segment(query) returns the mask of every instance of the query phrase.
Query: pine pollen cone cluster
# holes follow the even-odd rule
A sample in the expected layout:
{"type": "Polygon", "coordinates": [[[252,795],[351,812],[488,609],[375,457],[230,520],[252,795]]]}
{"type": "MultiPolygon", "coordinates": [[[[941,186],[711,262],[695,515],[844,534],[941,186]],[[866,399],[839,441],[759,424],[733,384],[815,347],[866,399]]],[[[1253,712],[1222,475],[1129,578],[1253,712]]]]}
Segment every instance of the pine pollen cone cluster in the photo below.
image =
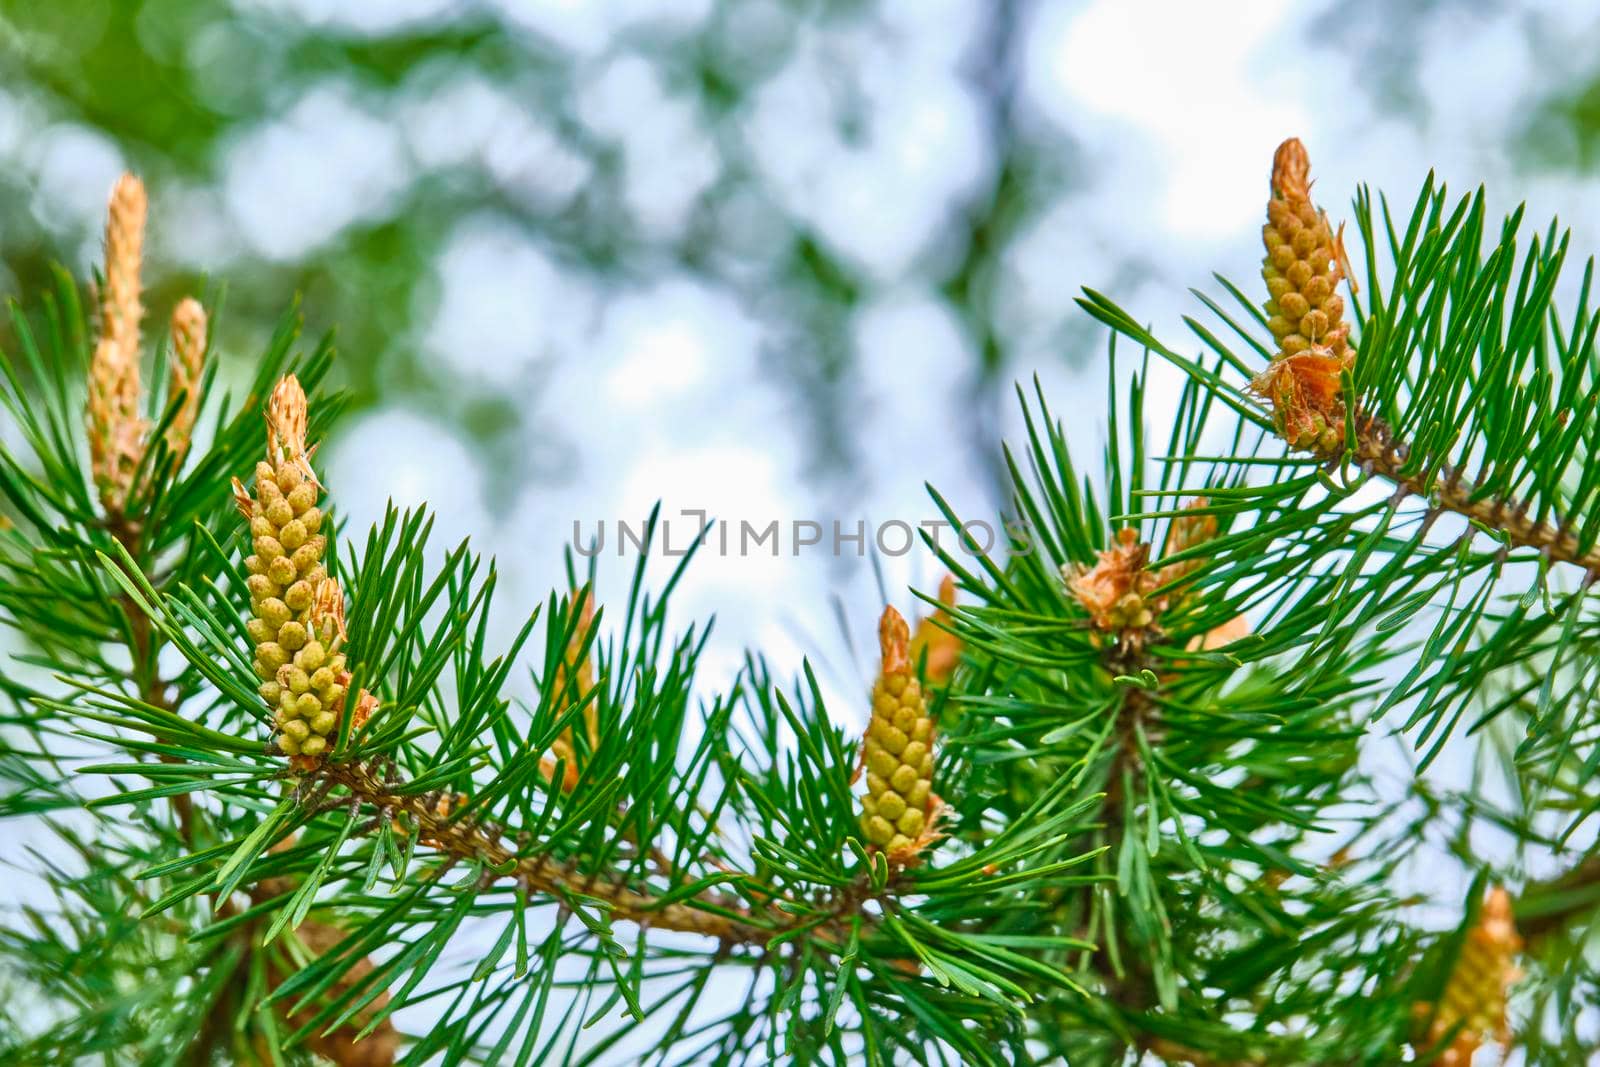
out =
{"type": "Polygon", "coordinates": [[[935,829],[942,803],[931,790],[934,767],[935,730],[923,684],[917,677],[909,654],[910,634],[906,621],[893,607],[887,607],[879,624],[882,668],[872,692],[872,707],[863,747],[868,792],[862,798],[861,830],[870,844],[886,853],[892,863],[909,864],[936,836],[935,829]]]}
{"type": "Polygon", "coordinates": [[[1096,566],[1088,567],[1078,564],[1067,564],[1063,575],[1070,590],[1089,614],[1094,627],[1101,632],[1124,634],[1147,629],[1154,624],[1157,606],[1150,599],[1150,594],[1161,584],[1158,576],[1147,568],[1150,546],[1139,541],[1137,531],[1130,526],[1118,531],[1114,545],[1098,552],[1096,566]]]}
{"type": "MultiPolygon", "coordinates": [[[[144,186],[137,177],[125,173],[111,191],[104,241],[104,278],[98,296],[97,321],[98,334],[90,364],[86,416],[92,473],[106,512],[118,515],[123,509],[139,466],[149,446],[150,425],[141,412],[143,401],[140,380],[140,328],[143,315],[141,273],[148,204],[144,186]]],[[[163,435],[173,462],[180,463],[187,451],[198,412],[206,346],[207,319],[202,306],[192,298],[184,298],[173,311],[167,397],[170,402],[182,398],[163,435]]]]}
{"type": "MultiPolygon", "coordinates": [[[[338,729],[350,679],[342,647],[345,636],[343,591],[322,565],[328,539],[321,531],[325,518],[318,506],[320,486],[308,460],[306,395],[292,373],[276,385],[267,410],[267,459],[257,464],[253,495],[235,478],[234,492],[237,505],[248,520],[253,552],[246,558],[251,614],[246,628],[255,644],[254,668],[261,681],[259,693],[275,713],[278,745],[285,754],[310,762],[324,755],[338,729]]],[[[364,691],[356,703],[355,726],[364,721],[376,701],[364,691]]]]}
{"type": "MultiPolygon", "coordinates": [[[[1200,555],[1156,566],[1149,561],[1150,545],[1140,542],[1135,528],[1125,527],[1118,531],[1113,546],[1098,552],[1094,567],[1068,563],[1062,570],[1067,587],[1089,615],[1092,627],[1101,634],[1115,635],[1121,644],[1133,647],[1157,630],[1161,614],[1184,600],[1193,592],[1182,585],[1206,563],[1200,555]]],[[[1161,560],[1186,552],[1218,537],[1217,517],[1204,510],[1210,505],[1206,497],[1194,498],[1169,524],[1161,560]]],[[[1243,616],[1238,616],[1195,637],[1187,644],[1190,651],[1219,648],[1249,634],[1249,628],[1243,616]]]]}
{"type": "Polygon", "coordinates": [[[1496,887],[1486,896],[1478,923],[1469,930],[1458,957],[1443,991],[1427,1035],[1426,1045],[1434,1046],[1455,1030],[1455,1035],[1434,1061],[1439,1067],[1469,1067],[1477,1050],[1490,1038],[1507,1044],[1510,1038],[1506,1015],[1506,989],[1521,976],[1514,959],[1523,946],[1514,926],[1511,896],[1502,888],[1496,887]]]}
{"type": "Polygon", "coordinates": [[[1337,287],[1346,275],[1341,233],[1332,231],[1326,215],[1310,200],[1309,159],[1299,139],[1288,139],[1275,154],[1263,241],[1266,252],[1261,271],[1270,297],[1265,305],[1269,327],[1280,349],[1268,365],[1251,383],[1251,389],[1272,405],[1276,427],[1291,447],[1330,457],[1338,451],[1344,435],[1344,405],[1340,373],[1354,365],[1355,354],[1348,342],[1350,328],[1337,287]]]}

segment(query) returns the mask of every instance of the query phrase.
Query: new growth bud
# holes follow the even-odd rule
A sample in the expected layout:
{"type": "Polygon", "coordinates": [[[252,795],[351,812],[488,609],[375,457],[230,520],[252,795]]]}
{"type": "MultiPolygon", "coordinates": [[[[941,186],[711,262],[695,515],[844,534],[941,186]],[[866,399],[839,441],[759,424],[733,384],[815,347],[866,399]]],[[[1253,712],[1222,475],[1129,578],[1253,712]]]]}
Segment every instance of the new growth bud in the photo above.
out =
{"type": "MultiPolygon", "coordinates": [[[[1216,516],[1203,511],[1211,505],[1206,497],[1198,497],[1190,501],[1183,512],[1172,518],[1163,547],[1155,584],[1165,590],[1157,599],[1161,611],[1191,603],[1198,599],[1196,587],[1187,581],[1206,564],[1206,560],[1200,556],[1169,562],[1172,557],[1210,542],[1218,536],[1219,526],[1216,516]]],[[[1189,651],[1205,651],[1223,647],[1248,635],[1251,629],[1243,614],[1237,616],[1189,639],[1186,646],[1189,651]]]]}
{"type": "Polygon", "coordinates": [[[207,343],[207,317],[200,303],[192,297],[183,300],[174,308],[170,322],[171,342],[168,385],[168,400],[182,397],[181,405],[168,426],[165,441],[177,465],[181,463],[189,448],[200,405],[200,389],[207,343]]]}
{"type": "Polygon", "coordinates": [[[1207,498],[1199,497],[1190,502],[1183,513],[1172,518],[1162,552],[1162,565],[1157,576],[1157,584],[1163,587],[1182,583],[1204,565],[1205,560],[1197,556],[1171,563],[1165,561],[1171,557],[1199,546],[1216,538],[1218,531],[1218,523],[1215,515],[1202,511],[1210,505],[1207,498]]]}
{"type": "Polygon", "coordinates": [[[935,837],[935,826],[943,803],[931,790],[934,767],[935,725],[928,711],[927,699],[909,654],[910,634],[906,622],[893,607],[886,608],[880,622],[881,672],[872,692],[872,709],[862,749],[868,789],[862,800],[861,829],[869,844],[886,853],[893,864],[908,865],[935,837]]]}
{"type": "Polygon", "coordinates": [[[140,342],[142,252],[148,209],[147,197],[142,181],[132,173],[125,173],[117,181],[110,196],[105,237],[105,288],[101,304],[101,336],[115,338],[125,353],[136,353],[140,342]]]}
{"type": "Polygon", "coordinates": [[[145,189],[137,177],[125,173],[117,182],[110,197],[105,235],[105,272],[99,310],[99,336],[91,359],[86,412],[92,473],[107,512],[121,512],[142,453],[146,427],[140,413],[139,341],[142,312],[140,275],[147,208],[145,189]]]}
{"type": "MultiPolygon", "coordinates": [[[[110,195],[104,242],[105,264],[96,317],[98,334],[91,358],[87,384],[86,423],[92,475],[107,516],[118,517],[126,507],[132,483],[149,446],[150,424],[141,414],[140,351],[142,308],[141,268],[148,199],[139,178],[124,173],[110,195]]],[[[199,410],[207,337],[206,315],[198,301],[188,297],[179,303],[171,315],[171,349],[168,377],[168,399],[183,398],[164,434],[174,471],[188,451],[199,410]]]]}

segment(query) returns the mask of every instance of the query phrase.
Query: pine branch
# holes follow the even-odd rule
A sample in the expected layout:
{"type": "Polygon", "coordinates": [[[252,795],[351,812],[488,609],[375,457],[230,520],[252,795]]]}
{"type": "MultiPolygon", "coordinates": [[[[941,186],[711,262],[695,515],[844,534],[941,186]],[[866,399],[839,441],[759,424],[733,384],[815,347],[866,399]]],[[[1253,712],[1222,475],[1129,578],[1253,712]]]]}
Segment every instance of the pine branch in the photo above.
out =
{"type": "MultiPolygon", "coordinates": [[[[1381,802],[1360,761],[1374,722],[1403,701],[1433,755],[1472,701],[1527,717],[1515,772],[1540,785],[1527,811],[1500,822],[1531,844],[1538,814],[1591,813],[1587,670],[1597,640],[1584,598],[1600,555],[1586,502],[1600,497],[1594,315],[1563,333],[1548,302],[1564,245],[1536,246],[1516,283],[1508,233],[1483,257],[1481,199],[1448,216],[1429,186],[1408,225],[1386,223],[1397,280],[1368,277],[1372,308],[1344,320],[1342,238],[1312,202],[1303,150],[1281,150],[1267,216],[1267,304],[1234,330],[1269,362],[1263,371],[1196,326],[1212,356],[1182,360],[1093,293],[1084,304],[1149,351],[1124,393],[1113,356],[1103,476],[1078,471],[1043,399],[1024,405],[1027,443],[1004,457],[1027,546],[1001,558],[936,548],[955,578],[917,634],[889,607],[865,736],[845,737],[811,673],[781,688],[755,654],[730,693],[704,696],[696,672],[707,630],[668,634],[665,602],[689,558],[651,595],[642,552],[626,602],[596,611],[594,570],[569,580],[497,656],[486,646],[495,569],[463,544],[430,564],[427,512],[390,512],[353,551],[321,498],[311,443],[337,406],[307,401],[328,350],[293,365],[291,327],[275,338],[247,400],[204,455],[188,455],[207,380],[203,314],[177,315],[165,406],[129,404],[128,328],[142,312],[126,217],[95,361],[66,287],[39,343],[19,328],[42,400],[26,400],[9,360],[0,386],[37,463],[0,451],[0,494],[19,520],[0,540],[0,607],[69,691],[60,697],[17,688],[0,765],[8,814],[131,807],[81,838],[59,829],[89,873],[47,870],[69,930],[0,931],[0,954],[32,985],[59,985],[70,1019],[54,1033],[2,1046],[20,1061],[127,1052],[157,1062],[245,1059],[387,1064],[399,1053],[394,1013],[437,997],[436,1023],[405,1048],[417,1063],[597,1061],[648,1035],[661,1061],[1120,1062],[1131,1056],[1208,1067],[1350,1064],[1455,1055],[1501,1036],[1516,947],[1510,900],[1484,863],[1453,934],[1414,929],[1391,887],[1445,804],[1422,791],[1422,817],[1381,802]],[[1165,454],[1149,455],[1143,401],[1151,352],[1188,371],[1165,454]],[[1505,598],[1505,566],[1531,556],[1585,571],[1577,595],[1505,598]],[[469,976],[439,978],[467,920],[505,923],[469,976]],[[546,643],[526,708],[508,696],[508,678],[541,617],[546,643]],[[747,997],[714,1003],[712,978],[740,966],[752,980],[747,997]],[[1440,619],[1416,647],[1393,632],[1426,607],[1440,619]],[[1470,522],[1448,547],[1426,537],[1444,511],[1470,522]],[[86,478],[80,452],[86,382],[95,444],[86,478]],[[115,787],[86,801],[76,774],[108,774],[115,787]],[[613,1015],[608,1032],[580,1051],[580,1030],[613,1015]],[[1387,503],[1355,498],[1379,479],[1396,487],[1387,503]],[[542,941],[528,933],[533,908],[554,917],[542,941]],[[547,1011],[558,989],[575,995],[566,1019],[547,1011]],[[1501,539],[1494,550],[1472,547],[1480,526],[1501,539]]],[[[1517,911],[1544,967],[1578,959],[1575,933],[1600,899],[1600,870],[1591,858],[1525,892],[1517,911]]],[[[1538,1015],[1600,993],[1587,972],[1536,986],[1538,1015]]],[[[1552,1063],[1584,1042],[1566,1030],[1538,1050],[1552,1063]]],[[[1453,796],[1465,831],[1493,810],[1453,796]]],[[[1375,219],[1365,204],[1358,219],[1371,256],[1375,219]]]]}
{"type": "MultiPolygon", "coordinates": [[[[1163,661],[1148,650],[1163,638],[1159,614],[1177,593],[1158,599],[1149,595],[1158,586],[1169,589],[1195,569],[1180,562],[1161,573],[1148,565],[1148,546],[1134,545],[1126,538],[1120,547],[1101,553],[1099,565],[1092,571],[1080,569],[1079,577],[1070,585],[1090,610],[1091,641],[1101,649],[1101,666],[1112,677],[1140,677],[1166,669],[1163,661]],[[1107,618],[1104,605],[1115,606],[1115,616],[1107,618]],[[1130,620],[1134,625],[1115,625],[1117,620],[1130,620]]],[[[1153,691],[1143,686],[1127,686],[1120,689],[1120,705],[1115,714],[1114,741],[1105,775],[1105,794],[1100,813],[1106,840],[1116,848],[1125,846],[1125,790],[1136,789],[1147,770],[1139,752],[1144,744],[1160,743],[1161,713],[1153,691]]],[[[1169,1063],[1205,1067],[1255,1067],[1272,1062],[1264,1059],[1217,1058],[1183,1043],[1139,1030],[1137,1017],[1157,1006],[1158,1000],[1147,970],[1134,960],[1123,964],[1130,973],[1118,976],[1105,952],[1095,954],[1094,964],[1111,997],[1135,1028],[1132,1045],[1169,1063]]],[[[1202,543],[1206,535],[1189,533],[1184,526],[1174,525],[1165,556],[1172,557],[1174,549],[1202,543]]]]}
{"type": "MultiPolygon", "coordinates": [[[[1409,220],[1396,219],[1362,190],[1355,217],[1366,253],[1366,308],[1352,285],[1353,329],[1335,287],[1351,273],[1341,233],[1311,201],[1306,153],[1293,139],[1279,149],[1264,235],[1265,305],[1224,281],[1243,317],[1202,296],[1207,306],[1251,351],[1241,355],[1196,320],[1188,324],[1216,358],[1213,366],[1175,353],[1102,295],[1087,291],[1080,304],[1098,319],[1181,368],[1191,380],[1234,410],[1241,427],[1260,427],[1323,468],[1313,475],[1272,455],[1238,455],[1236,460],[1264,476],[1264,484],[1238,490],[1231,504],[1260,514],[1218,547],[1239,568],[1273,566],[1272,560],[1314,560],[1342,539],[1352,555],[1317,640],[1337,640],[1369,621],[1391,629],[1452,590],[1425,645],[1430,650],[1378,710],[1409,702],[1427,768],[1492,674],[1552,653],[1559,664],[1582,644],[1579,617],[1600,565],[1600,516],[1591,505],[1600,486],[1596,337],[1600,319],[1589,307],[1592,263],[1568,328],[1552,302],[1568,240],[1554,231],[1532,243],[1517,273],[1518,210],[1487,243],[1483,192],[1453,208],[1429,176],[1409,220]],[[1525,548],[1540,565],[1535,589],[1517,589],[1507,608],[1494,606],[1507,567],[1525,548]],[[1583,572],[1577,594],[1552,598],[1548,578],[1558,562],[1583,572]],[[1467,520],[1467,529],[1449,545],[1428,540],[1437,519],[1448,512],[1467,520]],[[1372,478],[1393,486],[1387,501],[1355,507],[1353,497],[1372,478]],[[1473,538],[1486,530],[1495,551],[1473,550],[1473,538]],[[1477,587],[1458,604],[1456,594],[1469,577],[1477,587]],[[1400,512],[1404,500],[1421,501],[1418,515],[1400,512]],[[1365,477],[1345,480],[1347,461],[1365,477]],[[1547,611],[1534,611],[1542,591],[1547,611]]],[[[1556,737],[1543,737],[1556,690],[1542,685],[1524,754],[1541,745],[1560,751],[1573,741],[1569,726],[1556,737]]]]}
{"type": "Polygon", "coordinates": [[[1584,590],[1600,577],[1600,545],[1583,545],[1573,531],[1573,519],[1557,517],[1554,522],[1529,518],[1534,503],[1481,493],[1459,468],[1445,464],[1436,470],[1417,469],[1411,445],[1395,440],[1393,432],[1381,418],[1358,414],[1354,458],[1363,471],[1383,477],[1400,491],[1424,500],[1430,507],[1452,512],[1503,536],[1507,547],[1534,548],[1546,562],[1570,563],[1584,570],[1584,590]]]}
{"type": "MultiPolygon", "coordinates": [[[[624,881],[605,875],[584,873],[571,864],[552,859],[546,854],[523,854],[507,846],[496,828],[474,819],[443,814],[434,795],[406,792],[406,784],[368,763],[329,763],[317,767],[306,777],[316,791],[337,787],[385,819],[403,818],[424,839],[446,855],[481,870],[480,885],[486,887],[502,879],[511,879],[530,894],[543,894],[565,901],[587,898],[600,902],[614,918],[635,922],[643,927],[696,934],[716,939],[726,948],[744,946],[767,950],[769,943],[803,921],[816,922],[776,906],[753,910],[710,890],[668,900],[636,889],[624,881]]],[[[884,899],[890,892],[869,892],[863,879],[836,895],[831,919],[810,929],[824,950],[841,951],[863,903],[884,899]]],[[[864,925],[870,928],[876,921],[863,915],[864,925]]]]}
{"type": "MultiPolygon", "coordinates": [[[[211,372],[206,365],[206,315],[197,300],[186,299],[174,310],[168,414],[154,424],[141,416],[139,320],[142,316],[141,268],[145,199],[138,179],[125,175],[113,192],[106,238],[106,280],[96,320],[99,336],[87,373],[86,431],[102,509],[68,517],[54,532],[56,537],[82,537],[74,549],[97,551],[103,537],[120,549],[118,569],[124,578],[150,568],[164,554],[176,563],[159,581],[176,583],[196,559],[193,515],[180,476],[211,372]]],[[[114,608],[102,641],[126,646],[130,662],[125,672],[140,705],[176,720],[180,690],[176,680],[163,679],[159,662],[164,643],[137,598],[125,590],[103,599],[114,608]]],[[[203,1025],[181,1039],[187,1063],[211,1063],[236,1037],[227,1005],[241,998],[248,986],[258,927],[247,923],[229,941],[232,951],[213,958],[218,972],[205,978],[216,1006],[203,1025]]],[[[386,1021],[383,1033],[352,1056],[348,1032],[319,1042],[319,1050],[340,1065],[392,1063],[395,1033],[386,1021]]],[[[203,820],[187,791],[166,796],[177,823],[176,843],[187,852],[199,848],[203,820]]],[[[200,459],[195,483],[212,502],[221,502],[216,481],[203,475],[231,443],[224,425],[212,454],[200,459]]],[[[71,439],[58,430],[52,441],[64,454],[54,460],[63,470],[78,460],[71,439]]],[[[241,914],[234,900],[217,900],[217,914],[225,921],[241,914]]],[[[179,768],[184,758],[170,750],[158,750],[158,761],[179,768]]],[[[22,570],[22,579],[48,589],[47,574],[22,570]]],[[[64,400],[70,361],[56,360],[64,400]]],[[[63,289],[63,305],[74,307],[69,290],[63,289]]],[[[65,333],[60,322],[51,323],[56,338],[65,333]]]]}

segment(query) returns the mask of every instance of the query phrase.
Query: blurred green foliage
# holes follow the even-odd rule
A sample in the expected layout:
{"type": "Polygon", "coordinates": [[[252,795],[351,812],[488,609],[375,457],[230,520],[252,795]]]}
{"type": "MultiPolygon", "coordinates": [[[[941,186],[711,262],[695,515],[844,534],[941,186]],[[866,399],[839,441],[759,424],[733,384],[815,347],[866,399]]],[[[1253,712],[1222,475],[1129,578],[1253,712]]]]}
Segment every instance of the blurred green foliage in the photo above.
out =
{"type": "MultiPolygon", "coordinates": [[[[902,279],[875,277],[772,196],[737,124],[753,93],[799,45],[833,32],[874,32],[874,4],[843,0],[754,5],[714,3],[700,16],[627,25],[595,51],[548,38],[516,21],[514,4],[407,3],[384,14],[386,5],[188,0],[5,0],[0,3],[0,126],[17,130],[16,156],[39,155],[42,134],[71,132],[71,149],[99,160],[110,153],[144,176],[153,198],[152,309],[202,287],[202,269],[226,279],[223,352],[252,352],[298,293],[312,334],[338,325],[341,377],[361,405],[410,394],[468,432],[496,460],[520,464],[512,434],[524,416],[515,395],[459,379],[420,354],[423,333],[441,295],[435,265],[458,222],[484,212],[535,239],[561,263],[606,287],[682,275],[724,288],[782,339],[770,368],[807,424],[813,473],[849,470],[852,407],[850,315],[872,291],[902,279]],[[549,129],[585,171],[571,198],[543,200],[509,191],[479,159],[425,165],[409,159],[395,195],[361,206],[357,217],[307,248],[273,256],[237,238],[234,174],[241,138],[282,118],[310,88],[333,86],[383,121],[462,75],[498,90],[549,129]],[[642,225],[630,194],[627,152],[580,116],[579,89],[596,65],[623,53],[644,57],[673,98],[687,101],[715,159],[715,178],[696,197],[683,226],[642,225]],[[159,241],[190,228],[223,231],[228,254],[220,263],[159,241]],[[175,223],[179,213],[218,216],[175,223]],[[381,26],[361,24],[377,11],[381,26]]],[[[978,384],[997,385],[1006,342],[993,307],[1000,257],[1042,192],[1061,187],[1059,142],[1046,151],[1018,130],[1012,99],[1020,5],[1004,0],[977,31],[970,71],[991,154],[969,196],[949,206],[952,225],[910,269],[918,285],[943,296],[968,332],[978,384]]],[[[64,212],[42,205],[47,164],[0,169],[1,288],[21,295],[39,290],[52,260],[81,270],[92,262],[97,216],[85,191],[64,212]]],[[[833,91],[845,142],[870,126],[871,116],[852,108],[854,71],[841,68],[833,91]]],[[[989,440],[1004,388],[977,388],[969,437],[989,440]]]]}

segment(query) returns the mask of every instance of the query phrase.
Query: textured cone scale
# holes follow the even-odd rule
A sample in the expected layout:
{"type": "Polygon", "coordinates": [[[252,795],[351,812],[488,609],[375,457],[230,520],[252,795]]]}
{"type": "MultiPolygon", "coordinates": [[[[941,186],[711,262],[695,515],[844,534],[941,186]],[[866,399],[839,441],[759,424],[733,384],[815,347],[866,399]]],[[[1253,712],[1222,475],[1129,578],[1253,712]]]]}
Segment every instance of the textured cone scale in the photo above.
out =
{"type": "Polygon", "coordinates": [[[1434,1062],[1441,1067],[1470,1067],[1474,1053],[1487,1039],[1508,1043],[1510,1038],[1506,1015],[1507,988],[1521,976],[1514,959],[1523,945],[1513,923],[1511,898],[1504,888],[1494,888],[1485,899],[1478,924],[1469,930],[1454,967],[1442,993],[1428,1036],[1428,1044],[1436,1044],[1459,1025],[1460,1029],[1434,1062]]]}
{"type": "Polygon", "coordinates": [[[143,450],[146,426],[140,415],[139,325],[142,315],[140,274],[147,205],[144,187],[137,177],[124,173],[111,193],[105,235],[105,273],[99,311],[99,334],[90,365],[86,414],[92,473],[105,508],[111,512],[121,511],[143,450]]]}
{"type": "Polygon", "coordinates": [[[296,378],[289,374],[275,388],[268,410],[268,458],[256,466],[253,495],[235,482],[236,500],[249,521],[253,552],[246,558],[252,617],[246,626],[255,645],[254,665],[263,699],[274,709],[278,746],[288,755],[312,760],[323,755],[336,735],[350,678],[343,653],[343,593],[322,566],[327,542],[318,505],[320,487],[310,472],[306,446],[306,397],[296,378]]]}
{"type": "Polygon", "coordinates": [[[128,357],[136,355],[140,342],[142,249],[148,209],[146,192],[140,179],[133,174],[123,174],[115,185],[110,198],[105,239],[105,287],[101,307],[102,320],[101,335],[115,338],[128,357]]]}
{"type": "Polygon", "coordinates": [[[956,603],[956,588],[953,576],[947,574],[941,582],[939,592],[940,607],[931,615],[920,619],[910,642],[910,657],[913,664],[922,663],[924,679],[932,685],[945,685],[960,662],[962,643],[959,637],[937,624],[950,622],[949,609],[956,603]]]}
{"type": "Polygon", "coordinates": [[[1343,437],[1344,409],[1339,374],[1353,365],[1355,353],[1348,343],[1349,328],[1338,286],[1345,276],[1342,241],[1310,198],[1309,159],[1299,139],[1289,139],[1276,150],[1263,242],[1266,251],[1261,272],[1269,295],[1264,307],[1279,350],[1268,367],[1252,383],[1252,389],[1272,405],[1278,430],[1292,447],[1328,454],[1336,451],[1343,437]]]}
{"type": "Polygon", "coordinates": [[[909,863],[934,838],[934,827],[941,804],[932,790],[935,731],[921,682],[917,679],[909,651],[909,627],[896,610],[889,606],[880,620],[882,670],[872,692],[872,709],[863,748],[868,792],[862,798],[861,830],[869,843],[897,863],[909,863]]]}

